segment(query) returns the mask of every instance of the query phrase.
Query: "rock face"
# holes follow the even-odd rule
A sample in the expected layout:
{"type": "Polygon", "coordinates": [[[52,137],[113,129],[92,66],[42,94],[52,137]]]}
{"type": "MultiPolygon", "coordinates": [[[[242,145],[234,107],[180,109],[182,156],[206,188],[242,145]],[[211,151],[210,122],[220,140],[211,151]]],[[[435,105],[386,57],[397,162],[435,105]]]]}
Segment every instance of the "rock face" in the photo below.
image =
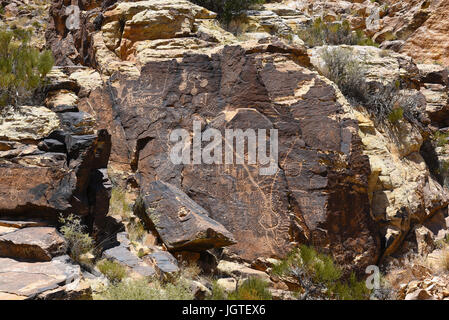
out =
{"type": "MultiPolygon", "coordinates": [[[[81,100],[78,107],[96,118],[98,128],[108,128],[112,135],[111,170],[124,176],[144,190],[154,182],[159,181],[173,185],[233,234],[237,244],[228,248],[249,262],[259,257],[283,256],[296,242],[308,242],[333,252],[339,262],[361,267],[376,262],[380,249],[376,227],[372,223],[367,192],[369,172],[368,158],[363,155],[356,120],[351,114],[344,99],[330,82],[309,70],[310,64],[305,48],[298,43],[290,45],[273,38],[236,45],[222,46],[236,42],[236,38],[216,25],[213,13],[185,1],[160,1],[152,0],[93,6],[81,13],[81,30],[67,32],[64,23],[64,1],[59,1],[52,6],[53,22],[47,33],[47,41],[57,54],[58,64],[84,63],[98,69],[103,76],[113,75],[106,86],[92,90],[89,96],[81,100]],[[192,130],[194,121],[201,123],[201,131],[214,128],[224,136],[228,129],[277,129],[279,134],[279,159],[275,175],[259,175],[262,166],[251,164],[175,164],[170,161],[170,134],[175,129],[192,130]]],[[[273,11],[285,16],[296,15],[290,26],[301,20],[296,12],[272,7],[273,11]]]]}
{"type": "MultiPolygon", "coordinates": [[[[0,198],[2,202],[0,209],[0,218],[7,217],[16,219],[23,218],[31,219],[37,217],[55,222],[58,213],[74,214],[91,218],[91,222],[100,223],[101,219],[107,214],[109,197],[107,190],[102,193],[101,189],[107,187],[107,173],[103,170],[107,165],[110,149],[110,137],[106,130],[95,133],[92,123],[84,119],[85,114],[77,112],[55,113],[46,108],[22,107],[16,112],[7,112],[2,119],[0,145],[0,173],[2,177],[0,184],[0,198]]],[[[100,224],[96,228],[101,229],[100,224]]]]}
{"type": "MultiPolygon", "coordinates": [[[[78,110],[93,115],[97,129],[108,128],[112,136],[110,170],[139,188],[145,199],[147,190],[165,195],[153,225],[158,229],[158,223],[171,225],[170,217],[184,207],[206,213],[233,234],[237,243],[227,248],[249,262],[261,257],[280,257],[298,242],[311,243],[333,253],[339,262],[360,267],[377,262],[381,249],[386,256],[395,251],[411,228],[447,211],[448,196],[425,151],[428,133],[404,121],[396,128],[377,126],[368,115],[350,106],[331,82],[311,70],[312,66],[321,71],[320,47],[307,52],[301,41],[288,35],[320,15],[327,23],[347,18],[354,29],[362,29],[384,48],[400,50],[431,21],[440,1],[391,1],[389,8],[372,1],[315,1],[268,3],[262,9],[248,12],[247,19],[235,24],[234,28],[242,28],[253,41],[241,42],[216,24],[213,13],[186,1],[133,1],[77,2],[82,9],[80,30],[68,31],[65,26],[65,2],[60,0],[52,6],[52,24],[47,33],[47,41],[57,54],[58,63],[70,65],[81,63],[97,69],[70,75],[64,80],[79,95],[78,110]],[[228,129],[278,129],[279,159],[275,175],[260,176],[261,165],[253,164],[174,164],[169,157],[174,144],[169,136],[176,128],[193,132],[194,122],[199,124],[200,133],[213,128],[223,136],[228,129]],[[154,188],[155,184],[170,185],[172,198],[154,188]],[[289,38],[287,43],[269,35],[289,38]]],[[[406,90],[422,103],[420,107],[432,126],[446,127],[447,73],[429,66],[417,65],[406,55],[376,48],[354,46],[354,54],[366,63],[368,80],[383,85],[396,79],[401,80],[406,90]]],[[[71,115],[74,99],[60,91],[61,97],[48,102],[66,113],[62,120],[70,123],[64,129],[85,134],[83,127],[93,125],[94,119],[82,114],[71,115]]],[[[145,204],[147,209],[156,206],[153,199],[145,204]]],[[[162,239],[166,228],[159,226],[159,235],[162,239]]],[[[45,146],[57,146],[56,141],[48,141],[45,146]]],[[[172,249],[171,241],[166,239],[166,244],[172,249]]],[[[53,85],[54,90],[64,89],[53,85]]]]}
{"type": "MultiPolygon", "coordinates": [[[[358,121],[359,133],[363,146],[363,153],[369,157],[370,171],[368,190],[372,217],[380,227],[380,231],[383,237],[384,256],[388,255],[397,250],[404,238],[415,224],[420,224],[429,219],[434,215],[447,211],[449,200],[447,190],[428,167],[430,151],[425,151],[423,129],[416,125],[404,120],[394,125],[377,123],[363,108],[359,110],[353,108],[354,114],[358,121]]],[[[432,107],[429,94],[423,82],[439,82],[442,87],[447,83],[445,70],[434,66],[416,65],[408,56],[372,47],[348,46],[329,46],[310,49],[311,61],[317,69],[323,71],[326,66],[322,57],[324,50],[351,50],[351,55],[365,68],[367,81],[383,85],[399,80],[403,87],[402,91],[414,97],[417,106],[421,113],[418,117],[419,122],[428,117],[431,122],[439,126],[444,125],[440,120],[439,115],[444,114],[446,106],[443,100],[438,110],[432,107]]]]}
{"type": "Polygon", "coordinates": [[[430,174],[425,161],[421,155],[420,150],[423,140],[418,129],[405,122],[401,123],[393,132],[390,128],[380,128],[365,116],[360,115],[360,129],[365,152],[370,157],[371,173],[369,187],[369,193],[372,205],[372,216],[382,227],[382,232],[384,236],[386,255],[396,250],[414,223],[421,223],[440,211],[447,210],[448,201],[447,190],[430,174]],[[405,142],[398,147],[397,141],[405,142]]]}
{"type": "Polygon", "coordinates": [[[65,254],[67,247],[65,240],[54,228],[48,227],[31,227],[22,229],[0,236],[0,257],[8,257],[26,260],[41,261],[51,261],[52,257],[65,254]]]}
{"type": "Polygon", "coordinates": [[[144,66],[138,79],[129,79],[127,72],[116,74],[110,88],[94,91],[85,103],[86,111],[95,113],[101,127],[107,124],[106,119],[111,119],[114,128],[113,143],[122,147],[112,158],[124,169],[123,163],[128,163],[128,171],[134,170],[139,184],[143,189],[154,181],[159,180],[170,183],[183,191],[194,201],[210,213],[210,217],[225,226],[235,237],[237,244],[229,248],[249,261],[261,256],[277,256],[288,252],[291,241],[313,241],[316,245],[331,249],[341,261],[357,261],[361,265],[373,263],[378,258],[379,250],[375,229],[370,223],[368,198],[366,191],[369,173],[367,159],[362,155],[356,120],[346,111],[344,99],[328,81],[307,69],[308,59],[304,49],[289,46],[277,40],[264,41],[224,47],[211,56],[197,54],[187,55],[178,61],[173,60],[149,62],[144,66]],[[258,165],[174,165],[170,160],[169,136],[172,130],[182,128],[192,132],[193,120],[200,120],[203,129],[214,128],[224,135],[225,129],[279,129],[279,165],[274,176],[260,176],[258,165]]]}
{"type": "Polygon", "coordinates": [[[449,25],[449,21],[447,17],[449,12],[449,2],[442,0],[437,7],[433,10],[431,12],[428,19],[407,39],[401,51],[418,60],[426,62],[439,62],[449,67],[449,58],[447,53],[449,49],[449,36],[447,32],[449,25]]]}
{"type": "Polygon", "coordinates": [[[136,214],[142,217],[151,227],[155,229],[161,239],[169,250],[182,251],[182,250],[201,251],[235,244],[232,234],[223,226],[209,217],[209,213],[187,196],[184,192],[170,184],[160,181],[156,181],[143,189],[144,190],[141,194],[143,208],[136,208],[136,214]]]}

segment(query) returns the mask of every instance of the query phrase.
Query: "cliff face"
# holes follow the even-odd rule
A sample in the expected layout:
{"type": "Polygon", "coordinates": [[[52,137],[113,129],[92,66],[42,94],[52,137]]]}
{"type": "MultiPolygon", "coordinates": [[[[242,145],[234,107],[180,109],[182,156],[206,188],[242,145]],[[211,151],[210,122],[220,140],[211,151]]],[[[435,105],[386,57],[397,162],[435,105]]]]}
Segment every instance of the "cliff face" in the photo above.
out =
{"type": "MultiPolygon", "coordinates": [[[[73,64],[81,62],[97,69],[103,77],[110,77],[107,84],[79,102],[80,109],[96,116],[98,128],[110,127],[113,142],[110,167],[123,176],[136,181],[140,188],[156,180],[168,182],[180,188],[235,234],[238,242],[229,250],[250,261],[260,256],[275,256],[284,254],[290,243],[308,241],[338,253],[342,261],[360,261],[361,265],[367,265],[378,259],[380,252],[387,254],[396,251],[411,227],[448,206],[444,189],[432,176],[419,152],[424,139],[420,129],[404,123],[397,133],[392,128],[376,128],[369,117],[352,109],[334,86],[310,70],[309,57],[297,38],[292,46],[273,39],[257,40],[272,33],[282,37],[323,12],[328,21],[333,21],[337,14],[347,14],[352,24],[356,24],[354,12],[365,20],[364,28],[376,39],[395,23],[394,33],[407,37],[417,29],[426,15],[420,13],[423,9],[430,15],[434,7],[421,3],[389,4],[389,8],[372,3],[311,2],[302,8],[290,2],[267,4],[264,11],[251,11],[246,21],[237,24],[249,40],[242,42],[231,34],[221,29],[214,19],[215,14],[188,2],[145,1],[141,2],[120,2],[109,6],[91,5],[82,14],[80,30],[66,33],[64,26],[63,3],[55,4],[52,9],[53,27],[46,33],[49,45],[74,52],[73,58],[66,54],[57,55],[61,63],[73,64]],[[202,129],[215,128],[223,132],[227,128],[247,128],[246,119],[265,128],[280,129],[280,150],[279,173],[274,177],[260,177],[254,174],[258,167],[216,166],[174,165],[170,163],[168,139],[171,130],[177,128],[192,129],[194,119],[202,122],[202,129]],[[365,25],[369,18],[380,10],[379,25],[365,25]],[[81,46],[57,46],[62,41],[73,41],[81,46]],[[407,17],[398,18],[402,11],[408,11],[407,17]]],[[[359,54],[367,55],[373,80],[399,77],[409,83],[411,90],[425,94],[418,67],[407,57],[374,50],[359,54]]]]}
{"type": "MultiPolygon", "coordinates": [[[[89,61],[106,75],[118,70],[109,80],[109,85],[94,91],[79,103],[79,108],[96,116],[99,128],[109,127],[112,134],[111,168],[134,177],[141,189],[157,179],[168,182],[182,189],[190,198],[208,211],[211,218],[221,223],[234,234],[237,244],[228,248],[229,252],[250,262],[259,257],[279,257],[286,253],[295,242],[309,242],[334,253],[341,263],[356,261],[356,267],[362,267],[376,262],[380,252],[380,243],[369,213],[368,180],[370,173],[367,157],[363,153],[356,120],[349,111],[345,100],[333,85],[310,69],[309,57],[304,47],[288,45],[274,38],[237,44],[237,39],[213,23],[214,14],[186,2],[147,1],[128,3],[119,3],[102,11],[102,24],[90,36],[89,61]],[[194,121],[201,122],[202,129],[215,128],[224,134],[226,129],[279,129],[279,166],[274,176],[260,176],[258,165],[173,165],[169,158],[171,130],[183,128],[191,132],[194,121]],[[173,25],[160,20],[168,7],[173,25]],[[151,27],[151,34],[141,31],[151,27]],[[123,28],[113,27],[120,22],[123,28]]],[[[95,21],[92,10],[84,15],[95,21]]]]}
{"type": "MultiPolygon", "coordinates": [[[[215,13],[187,1],[84,1],[57,0],[50,7],[50,24],[45,33],[47,45],[54,52],[57,66],[51,73],[44,107],[21,106],[21,113],[8,112],[0,121],[0,205],[0,219],[54,222],[59,213],[82,215],[100,240],[107,236],[106,220],[111,188],[108,171],[115,183],[139,196],[135,211],[153,233],[143,251],[157,244],[160,248],[205,261],[210,248],[228,247],[219,250],[221,258],[257,266],[268,258],[281,258],[299,244],[310,244],[332,255],[347,270],[363,271],[367,266],[388,260],[388,256],[422,245],[419,230],[429,230],[428,237],[442,239],[447,235],[449,198],[444,183],[447,179],[444,162],[449,152],[446,145],[439,145],[431,137],[444,134],[448,121],[448,76],[446,68],[428,61],[447,64],[443,15],[447,10],[445,1],[386,1],[382,4],[369,1],[286,1],[266,4],[231,22],[226,31],[217,21],[215,13]],[[362,106],[349,103],[335,84],[323,76],[326,70],[324,55],[328,47],[307,48],[296,32],[318,16],[328,22],[346,18],[353,29],[362,30],[381,46],[334,46],[351,50],[351,56],[360,62],[370,83],[383,88],[400,80],[401,92],[417,102],[417,122],[402,119],[395,123],[380,123],[362,106]],[[278,130],[278,155],[273,174],[262,175],[263,165],[249,162],[249,147],[242,152],[244,164],[175,164],[169,156],[175,143],[169,138],[173,131],[183,129],[190,136],[196,128],[202,134],[211,130],[223,138],[230,129],[278,130]],[[70,4],[80,8],[79,26],[71,28],[71,13],[65,10],[70,4]]],[[[122,262],[138,273],[147,275],[162,267],[154,256],[148,264],[133,254],[128,242],[122,239],[119,246],[105,253],[107,257],[122,262]]],[[[177,268],[175,259],[168,253],[171,268],[177,268]]],[[[0,286],[0,293],[17,294],[0,286]]],[[[233,149],[233,159],[241,156],[233,149]]],[[[198,142],[204,149],[206,140],[198,142]]],[[[225,139],[224,146],[234,143],[225,139]]]]}

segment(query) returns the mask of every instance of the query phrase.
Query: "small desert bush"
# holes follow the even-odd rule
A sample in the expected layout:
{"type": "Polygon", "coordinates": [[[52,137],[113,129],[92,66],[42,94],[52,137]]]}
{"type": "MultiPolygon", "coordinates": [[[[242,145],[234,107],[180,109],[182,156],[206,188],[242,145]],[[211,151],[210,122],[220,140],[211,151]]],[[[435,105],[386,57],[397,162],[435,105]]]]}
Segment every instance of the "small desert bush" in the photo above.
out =
{"type": "Polygon", "coordinates": [[[355,31],[351,29],[350,23],[346,20],[339,22],[326,23],[321,18],[317,18],[304,28],[298,32],[298,36],[310,47],[326,45],[357,45],[374,46],[376,45],[373,40],[365,36],[363,32],[359,30],[355,31]]]}
{"type": "Polygon", "coordinates": [[[150,280],[150,282],[145,278],[134,280],[126,279],[118,283],[109,285],[106,289],[98,295],[93,297],[96,299],[103,300],[193,300],[194,297],[189,284],[185,279],[179,278],[172,282],[165,283],[155,279],[150,280]]]}
{"type": "Polygon", "coordinates": [[[389,112],[388,119],[391,123],[396,123],[400,120],[403,119],[404,109],[403,111],[402,107],[397,107],[393,109],[389,112]]]}
{"type": "Polygon", "coordinates": [[[241,14],[242,11],[250,9],[253,5],[262,4],[266,1],[262,0],[192,0],[193,3],[197,4],[217,13],[219,20],[226,24],[227,24],[235,17],[241,14]]]}
{"type": "Polygon", "coordinates": [[[127,230],[129,237],[130,241],[141,241],[146,234],[147,232],[144,226],[141,221],[137,218],[136,217],[132,217],[127,225],[127,230]]]}
{"type": "Polygon", "coordinates": [[[233,292],[229,293],[227,297],[228,300],[271,300],[272,296],[268,288],[269,284],[265,281],[258,278],[253,277],[246,280],[233,292]]]}
{"type": "Polygon", "coordinates": [[[131,206],[128,202],[126,198],[126,193],[122,188],[118,187],[115,187],[112,189],[110,203],[110,208],[109,212],[114,215],[119,215],[124,218],[129,218],[132,214],[131,206]]]}
{"type": "Polygon", "coordinates": [[[201,273],[201,269],[198,265],[198,264],[194,262],[189,262],[185,261],[181,263],[180,270],[181,275],[185,278],[190,279],[196,279],[201,273]]]}
{"type": "Polygon", "coordinates": [[[436,131],[433,135],[433,140],[436,142],[437,146],[442,147],[448,144],[449,138],[449,132],[436,131]]]}
{"type": "Polygon", "coordinates": [[[323,51],[322,57],[325,65],[324,75],[336,84],[345,97],[347,97],[351,100],[361,101],[365,99],[366,92],[367,88],[364,84],[366,70],[365,70],[362,63],[355,59],[353,57],[351,50],[343,48],[328,48],[323,51]]]}
{"type": "Polygon", "coordinates": [[[223,288],[223,287],[218,284],[216,280],[215,280],[213,281],[212,282],[211,295],[206,298],[209,300],[227,300],[228,298],[228,296],[226,292],[223,288]]]}
{"type": "Polygon", "coordinates": [[[411,95],[407,95],[401,92],[401,81],[399,80],[389,82],[385,84],[369,83],[366,79],[366,70],[361,62],[354,58],[351,48],[343,48],[336,47],[325,49],[322,56],[325,63],[325,68],[322,74],[335,83],[350,103],[354,104],[361,105],[380,122],[390,121],[391,123],[395,123],[404,118],[413,123],[418,123],[419,113],[419,101],[411,95]]]}
{"type": "Polygon", "coordinates": [[[278,276],[292,276],[296,278],[304,291],[305,298],[309,297],[319,297],[325,292],[328,298],[342,300],[360,300],[369,299],[371,293],[363,281],[358,281],[354,273],[350,275],[349,279],[343,279],[343,273],[341,268],[334,261],[331,256],[320,253],[311,247],[304,245],[294,250],[283,260],[272,268],[272,273],[278,276]]]}
{"type": "Polygon", "coordinates": [[[98,262],[97,266],[101,273],[105,275],[108,279],[109,280],[114,283],[117,283],[123,280],[127,275],[127,271],[126,267],[115,261],[112,261],[105,259],[98,262]]]}
{"type": "Polygon", "coordinates": [[[15,106],[28,100],[36,89],[42,85],[46,75],[51,71],[54,63],[54,58],[49,50],[41,52],[30,44],[31,36],[31,31],[19,28],[12,30],[8,30],[3,27],[0,30],[0,107],[10,105],[15,106]]]}
{"type": "Polygon", "coordinates": [[[272,300],[272,295],[268,289],[269,285],[266,281],[258,278],[253,277],[248,279],[246,279],[235,291],[227,293],[216,281],[212,281],[212,287],[210,296],[207,297],[208,300],[272,300]]]}
{"type": "Polygon", "coordinates": [[[67,217],[60,216],[59,220],[62,225],[60,231],[66,240],[68,245],[70,256],[76,261],[80,261],[80,257],[84,254],[88,253],[93,251],[94,247],[94,241],[86,231],[86,227],[81,223],[81,219],[72,214],[67,217]]]}

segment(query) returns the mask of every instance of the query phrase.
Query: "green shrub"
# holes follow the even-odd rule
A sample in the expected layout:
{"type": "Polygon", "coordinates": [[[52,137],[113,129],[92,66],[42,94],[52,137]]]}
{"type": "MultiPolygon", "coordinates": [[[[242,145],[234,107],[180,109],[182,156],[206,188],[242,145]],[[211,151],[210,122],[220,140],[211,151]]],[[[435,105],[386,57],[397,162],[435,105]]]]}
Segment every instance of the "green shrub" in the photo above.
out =
{"type": "Polygon", "coordinates": [[[258,278],[252,277],[253,278],[246,279],[235,291],[228,293],[215,281],[212,282],[212,288],[210,296],[207,297],[208,300],[272,300],[272,295],[268,289],[269,285],[266,281],[258,278]]]}
{"type": "Polygon", "coordinates": [[[324,51],[322,57],[325,63],[326,68],[324,72],[324,75],[338,86],[343,95],[351,100],[362,101],[365,99],[367,87],[364,83],[366,70],[360,62],[353,58],[353,55],[351,50],[344,48],[329,48],[324,51]]]}
{"type": "Polygon", "coordinates": [[[357,280],[355,274],[351,274],[348,280],[343,279],[343,274],[342,269],[334,262],[333,257],[317,252],[314,248],[303,245],[292,251],[286,258],[272,268],[272,272],[278,276],[293,276],[297,279],[304,291],[305,298],[310,297],[321,297],[324,291],[328,298],[344,300],[357,300],[368,299],[370,295],[370,290],[366,288],[365,283],[357,280]]]}
{"type": "Polygon", "coordinates": [[[325,65],[324,75],[338,86],[340,90],[350,103],[362,105],[365,109],[379,121],[385,122],[387,120],[394,123],[403,118],[411,122],[418,124],[417,118],[419,117],[419,102],[415,97],[401,93],[401,82],[398,80],[383,84],[369,83],[366,79],[366,70],[361,62],[355,59],[351,48],[344,48],[334,47],[325,49],[322,55],[325,65]]]}
{"type": "Polygon", "coordinates": [[[353,45],[376,46],[378,45],[371,39],[365,36],[364,32],[359,30],[355,31],[351,29],[350,23],[346,20],[339,22],[326,23],[321,18],[317,18],[304,28],[298,32],[298,36],[310,47],[326,45],[353,45]]]}
{"type": "Polygon", "coordinates": [[[137,217],[132,217],[129,222],[127,226],[127,230],[129,237],[130,241],[141,241],[146,234],[147,232],[144,226],[141,221],[139,221],[137,217]]]}
{"type": "Polygon", "coordinates": [[[60,216],[59,222],[63,224],[60,229],[62,234],[66,240],[68,245],[70,256],[76,261],[80,262],[80,256],[87,253],[92,251],[94,248],[94,241],[85,230],[86,228],[81,222],[80,218],[76,217],[72,214],[67,217],[60,216]]]}
{"type": "Polygon", "coordinates": [[[109,211],[112,215],[119,215],[124,218],[129,218],[132,214],[131,205],[127,201],[126,197],[126,193],[122,188],[118,187],[113,187],[111,193],[111,195],[109,211]]]}
{"type": "Polygon", "coordinates": [[[236,16],[240,14],[242,11],[247,10],[252,6],[258,4],[262,4],[266,1],[262,0],[192,0],[193,3],[197,4],[206,8],[218,14],[218,19],[227,24],[236,16]]]}
{"type": "Polygon", "coordinates": [[[211,300],[227,300],[228,297],[226,292],[223,288],[223,287],[218,284],[216,280],[212,282],[211,295],[206,299],[211,300]]]}
{"type": "Polygon", "coordinates": [[[441,147],[445,146],[448,142],[449,136],[449,132],[445,132],[437,131],[433,134],[433,139],[437,144],[440,148],[441,147]]]}
{"type": "Polygon", "coordinates": [[[230,300],[271,300],[272,296],[268,288],[269,284],[266,282],[258,278],[249,278],[243,282],[243,284],[238,287],[234,292],[229,293],[227,299],[230,300]]]}
{"type": "Polygon", "coordinates": [[[94,295],[94,299],[103,300],[193,300],[194,297],[190,289],[189,283],[185,279],[178,278],[175,282],[163,283],[157,280],[154,280],[150,283],[145,279],[132,280],[128,279],[122,281],[108,286],[105,290],[98,295],[94,295]]]}
{"type": "Polygon", "coordinates": [[[3,27],[0,31],[0,107],[8,105],[15,106],[29,99],[34,90],[42,85],[45,77],[51,70],[54,63],[54,59],[50,51],[46,51],[40,52],[30,44],[31,35],[31,31],[17,28],[11,31],[7,30],[3,27]]]}
{"type": "Polygon", "coordinates": [[[99,262],[98,262],[97,266],[101,273],[105,275],[111,282],[116,283],[122,281],[127,275],[127,269],[119,263],[115,261],[112,261],[105,259],[99,262]]]}
{"type": "Polygon", "coordinates": [[[398,107],[393,109],[392,110],[388,116],[388,120],[392,123],[396,123],[403,118],[404,111],[403,111],[402,107],[398,107]]]}

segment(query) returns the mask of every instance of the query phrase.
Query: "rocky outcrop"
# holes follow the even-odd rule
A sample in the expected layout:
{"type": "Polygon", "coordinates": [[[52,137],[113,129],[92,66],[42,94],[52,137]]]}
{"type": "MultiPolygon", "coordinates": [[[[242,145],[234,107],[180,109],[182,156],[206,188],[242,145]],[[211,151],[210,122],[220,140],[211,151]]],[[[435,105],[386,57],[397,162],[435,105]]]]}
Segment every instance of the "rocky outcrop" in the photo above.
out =
{"type": "MultiPolygon", "coordinates": [[[[428,132],[404,121],[395,128],[374,123],[369,115],[350,106],[331,82],[310,70],[312,63],[317,70],[322,70],[321,48],[313,48],[307,53],[300,39],[289,35],[320,15],[327,23],[347,18],[354,29],[362,29],[377,42],[396,51],[429,20],[438,3],[427,4],[423,1],[391,2],[389,7],[371,1],[343,2],[319,1],[268,3],[260,10],[249,11],[244,21],[237,21],[230,27],[247,32],[244,37],[257,41],[242,42],[216,25],[214,13],[185,1],[152,1],[78,3],[83,9],[80,30],[66,31],[63,11],[67,3],[59,0],[52,8],[53,24],[47,34],[48,43],[57,52],[58,63],[70,65],[81,63],[97,69],[69,75],[66,80],[74,85],[70,90],[78,93],[79,102],[66,92],[59,92],[61,98],[47,102],[67,111],[77,104],[78,109],[94,116],[97,129],[108,128],[112,136],[110,171],[142,191],[155,183],[170,184],[182,194],[181,199],[188,199],[234,235],[237,244],[229,247],[229,251],[250,262],[262,257],[280,257],[299,242],[308,242],[332,252],[339,262],[361,266],[377,262],[380,252],[379,232],[385,256],[395,251],[411,228],[444,213],[448,202],[446,192],[423,150],[428,144],[428,132]],[[200,122],[200,132],[215,128],[223,135],[227,129],[279,129],[279,164],[275,176],[260,176],[258,165],[215,165],[173,164],[168,156],[172,146],[168,137],[175,128],[192,132],[194,120],[200,122]],[[288,41],[283,42],[269,35],[285,37],[288,41]]],[[[447,94],[444,70],[417,64],[409,56],[373,47],[354,46],[354,55],[364,61],[369,81],[381,86],[399,79],[405,90],[419,101],[423,125],[444,127],[447,94]]],[[[80,115],[73,117],[68,111],[65,119],[76,125],[67,126],[67,130],[78,130],[94,120],[80,115]]],[[[183,201],[165,196],[164,208],[183,207],[183,201]]],[[[171,242],[163,237],[160,227],[159,236],[166,245],[171,242]]],[[[168,216],[166,212],[150,224],[157,222],[168,216]]],[[[178,213],[177,208],[167,212],[178,213]]]]}
{"type": "Polygon", "coordinates": [[[447,31],[449,27],[449,21],[447,18],[449,11],[449,2],[442,0],[444,1],[435,1],[440,4],[437,6],[430,12],[429,17],[406,41],[401,51],[418,60],[426,63],[430,62],[434,63],[439,62],[449,67],[449,59],[447,53],[449,49],[449,40],[447,31]]]}
{"type": "Polygon", "coordinates": [[[92,122],[86,121],[87,115],[77,112],[65,112],[55,113],[43,107],[20,107],[18,111],[12,110],[6,112],[1,120],[0,129],[1,134],[0,171],[2,178],[0,185],[0,198],[3,203],[0,208],[0,217],[18,218],[39,218],[55,221],[59,213],[74,214],[91,218],[91,222],[96,225],[96,229],[101,229],[100,222],[108,212],[109,193],[106,189],[102,194],[101,188],[107,188],[107,175],[104,169],[107,165],[110,149],[110,137],[105,129],[97,134],[92,126],[92,122]]]}
{"type": "MultiPolygon", "coordinates": [[[[103,77],[111,75],[105,87],[95,89],[77,105],[80,110],[95,116],[98,128],[108,128],[112,135],[111,170],[144,190],[156,180],[173,185],[233,234],[238,244],[229,247],[230,251],[249,261],[262,257],[281,256],[298,242],[308,242],[333,252],[338,261],[359,267],[377,262],[380,248],[376,228],[369,215],[369,201],[367,192],[369,172],[368,158],[363,155],[356,122],[341,95],[330,82],[309,70],[310,64],[306,51],[299,40],[294,46],[272,38],[222,47],[238,40],[216,25],[213,13],[185,1],[153,1],[119,2],[111,6],[92,7],[82,13],[80,31],[67,31],[64,26],[63,1],[56,3],[52,10],[53,24],[47,34],[48,44],[55,49],[60,63],[71,64],[80,62],[98,69],[103,77]],[[170,133],[175,129],[193,130],[193,120],[201,122],[201,131],[214,128],[224,135],[226,129],[277,129],[279,133],[279,160],[275,176],[261,176],[259,165],[175,165],[170,160],[170,133]],[[74,55],[58,53],[59,48],[72,51],[74,55]]],[[[294,12],[273,7],[274,12],[290,17],[294,12]]],[[[292,26],[299,21],[297,16],[288,26],[292,26]]]]}
{"type": "MultiPolygon", "coordinates": [[[[359,133],[363,146],[364,154],[369,157],[371,174],[369,178],[368,191],[372,217],[380,227],[383,238],[384,257],[397,250],[405,237],[415,224],[421,224],[436,214],[447,211],[447,207],[449,202],[448,191],[428,167],[428,152],[421,152],[425,138],[423,135],[428,135],[423,128],[404,119],[395,124],[378,122],[363,107],[359,109],[352,107],[354,114],[358,121],[359,133]]],[[[324,50],[350,50],[351,54],[364,70],[367,81],[379,85],[386,85],[395,81],[401,81],[402,91],[414,97],[417,108],[421,112],[417,116],[418,123],[424,119],[429,118],[438,123],[437,112],[430,111],[431,105],[425,87],[421,87],[424,81],[440,82],[446,78],[444,70],[433,67],[417,66],[408,56],[372,47],[348,46],[329,46],[310,49],[311,61],[318,70],[324,73],[326,66],[323,59],[324,50]]]]}
{"type": "Polygon", "coordinates": [[[410,57],[390,51],[380,49],[373,46],[358,46],[340,45],[338,46],[319,46],[308,50],[313,66],[321,73],[325,72],[326,66],[323,56],[326,51],[332,52],[336,50],[345,50],[349,52],[355,61],[358,61],[364,73],[361,77],[360,82],[363,76],[368,83],[374,83],[378,85],[386,85],[400,80],[405,89],[419,89],[421,76],[420,71],[417,66],[410,57]]]}
{"type": "Polygon", "coordinates": [[[46,34],[47,42],[51,47],[57,58],[57,63],[61,65],[71,65],[81,63],[95,67],[103,73],[110,75],[118,70],[125,71],[132,75],[137,75],[139,71],[136,65],[145,64],[148,60],[177,58],[182,57],[185,52],[198,52],[205,53],[221,43],[229,43],[237,40],[232,34],[223,30],[215,19],[216,14],[186,0],[178,1],[168,1],[154,0],[127,2],[104,1],[93,5],[81,13],[79,29],[67,32],[65,22],[67,18],[65,11],[69,4],[61,0],[54,4],[51,11],[52,22],[46,34]],[[78,42],[83,45],[77,47],[78,42]]]}
{"type": "Polygon", "coordinates": [[[420,91],[426,99],[426,104],[425,111],[430,120],[433,127],[436,128],[443,128],[449,126],[449,82],[448,69],[440,65],[434,64],[417,64],[420,76],[420,81],[422,84],[420,91]]]}
{"type": "Polygon", "coordinates": [[[280,41],[265,42],[226,47],[211,57],[200,55],[187,55],[180,61],[150,62],[143,66],[139,80],[130,80],[126,73],[116,75],[110,87],[92,93],[90,99],[80,103],[90,112],[95,113],[101,127],[112,121],[114,144],[122,147],[110,159],[116,159],[121,168],[128,162],[128,171],[134,170],[139,184],[144,188],[157,179],[167,182],[181,189],[192,199],[210,213],[210,217],[224,225],[236,238],[238,244],[230,248],[249,261],[260,256],[279,256],[287,252],[291,241],[315,241],[317,245],[331,248],[344,261],[358,260],[361,264],[372,263],[379,254],[376,233],[371,228],[366,190],[367,184],[366,158],[362,156],[355,121],[344,109],[340,97],[334,87],[314,73],[296,63],[301,62],[308,66],[305,50],[287,46],[280,41]],[[191,132],[193,123],[197,118],[205,128],[214,128],[224,133],[224,129],[239,128],[279,129],[280,158],[278,172],[275,176],[260,176],[258,166],[220,165],[175,165],[171,163],[167,144],[171,130],[181,127],[191,132]],[[158,74],[157,79],[150,75],[158,74]]]}

